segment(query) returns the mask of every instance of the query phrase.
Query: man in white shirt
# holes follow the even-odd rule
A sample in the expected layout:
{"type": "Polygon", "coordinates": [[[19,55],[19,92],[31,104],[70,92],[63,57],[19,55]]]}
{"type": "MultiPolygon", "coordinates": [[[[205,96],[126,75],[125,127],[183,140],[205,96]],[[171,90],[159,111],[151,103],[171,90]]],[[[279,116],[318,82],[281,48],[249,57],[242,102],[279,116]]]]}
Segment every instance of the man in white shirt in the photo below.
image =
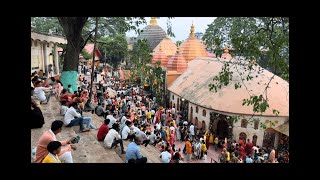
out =
{"type": "Polygon", "coordinates": [[[43,84],[42,81],[36,81],[35,86],[34,92],[34,96],[38,98],[39,101],[40,99],[40,103],[41,105],[44,101],[44,103],[48,103],[50,99],[52,91],[52,88],[50,88],[42,87],[43,84]],[[47,90],[51,90],[47,93],[44,93],[46,92],[43,92],[47,90]]]}
{"type": "Polygon", "coordinates": [[[132,122],[128,120],[124,123],[127,125],[124,126],[122,131],[121,132],[121,136],[123,140],[129,139],[131,138],[133,134],[130,133],[131,130],[130,129],[131,125],[132,127],[132,122]]]}
{"type": "Polygon", "coordinates": [[[106,119],[110,119],[110,122],[108,126],[110,130],[111,129],[113,124],[116,123],[116,119],[114,117],[109,110],[107,117],[106,118],[106,119]]]}
{"type": "Polygon", "coordinates": [[[168,146],[167,148],[166,146],[165,151],[163,151],[160,155],[160,157],[162,161],[162,163],[170,163],[171,158],[171,154],[168,152],[169,150],[168,146]]]}
{"type": "Polygon", "coordinates": [[[108,133],[105,137],[104,142],[104,146],[110,148],[116,147],[117,144],[120,144],[121,150],[121,154],[125,154],[126,152],[124,151],[123,142],[118,132],[119,130],[119,125],[116,123],[112,125],[112,129],[110,129],[108,133]]]}
{"type": "Polygon", "coordinates": [[[189,128],[190,134],[192,136],[196,135],[195,134],[194,129],[194,126],[192,122],[189,128]]]}
{"type": "Polygon", "coordinates": [[[80,125],[80,132],[84,132],[89,131],[88,126],[89,128],[91,120],[90,118],[89,125],[87,123],[87,128],[84,128],[84,117],[81,117],[80,113],[77,113],[75,109],[76,108],[78,107],[78,103],[77,102],[73,102],[71,106],[67,111],[65,114],[64,119],[64,125],[68,126],[66,127],[71,127],[76,125],[80,125]]]}

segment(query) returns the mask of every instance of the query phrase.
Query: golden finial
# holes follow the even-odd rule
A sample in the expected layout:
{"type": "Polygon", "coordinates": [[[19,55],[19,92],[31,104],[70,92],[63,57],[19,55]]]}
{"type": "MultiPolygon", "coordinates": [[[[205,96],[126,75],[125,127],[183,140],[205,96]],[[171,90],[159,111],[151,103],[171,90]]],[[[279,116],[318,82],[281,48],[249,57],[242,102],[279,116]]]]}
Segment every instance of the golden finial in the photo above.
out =
{"type": "Polygon", "coordinates": [[[160,44],[159,50],[162,51],[162,44],[160,44]]]}
{"type": "Polygon", "coordinates": [[[224,53],[228,53],[229,51],[228,47],[227,47],[224,49],[224,53]]]}
{"type": "Polygon", "coordinates": [[[192,23],[190,33],[190,37],[194,37],[195,35],[195,27],[193,23],[193,20],[192,23]]]}
{"type": "Polygon", "coordinates": [[[167,33],[165,38],[169,39],[169,35],[168,37],[167,33]]]}
{"type": "Polygon", "coordinates": [[[152,17],[151,16],[150,25],[157,25],[157,22],[156,17],[152,17]]]}

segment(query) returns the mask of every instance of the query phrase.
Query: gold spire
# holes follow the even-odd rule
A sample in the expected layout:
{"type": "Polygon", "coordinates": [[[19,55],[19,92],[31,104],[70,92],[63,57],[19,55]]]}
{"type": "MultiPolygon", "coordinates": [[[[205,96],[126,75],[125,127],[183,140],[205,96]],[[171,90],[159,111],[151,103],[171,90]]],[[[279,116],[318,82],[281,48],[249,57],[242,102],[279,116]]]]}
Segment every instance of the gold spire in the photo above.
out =
{"type": "Polygon", "coordinates": [[[167,38],[168,40],[169,37],[167,33],[165,38],[167,38]]]}
{"type": "Polygon", "coordinates": [[[229,51],[228,47],[225,47],[224,52],[224,53],[228,53],[229,51]]]}
{"type": "Polygon", "coordinates": [[[190,33],[190,37],[194,37],[195,35],[195,27],[193,23],[193,20],[192,23],[190,33]]]}
{"type": "Polygon", "coordinates": [[[156,17],[151,17],[150,24],[151,25],[158,25],[157,22],[156,17]]]}
{"type": "Polygon", "coordinates": [[[162,44],[160,42],[160,45],[159,50],[162,51],[162,44]]]}

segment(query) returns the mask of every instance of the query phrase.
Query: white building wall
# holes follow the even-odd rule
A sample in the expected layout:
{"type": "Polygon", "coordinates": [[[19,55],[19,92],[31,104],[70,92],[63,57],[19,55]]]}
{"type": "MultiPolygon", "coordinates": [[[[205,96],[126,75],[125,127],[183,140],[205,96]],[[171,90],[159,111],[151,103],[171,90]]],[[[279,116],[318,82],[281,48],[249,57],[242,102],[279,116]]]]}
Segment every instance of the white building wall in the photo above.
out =
{"type": "Polygon", "coordinates": [[[202,125],[203,120],[205,123],[205,129],[203,130],[208,130],[210,121],[210,110],[197,105],[190,102],[189,101],[189,106],[188,117],[190,118],[191,112],[191,106],[193,110],[193,119],[190,119],[190,120],[191,122],[195,122],[195,120],[196,116],[198,120],[198,124],[196,124],[198,128],[203,128],[202,125]],[[206,112],[206,116],[203,116],[203,110],[207,111],[206,112]],[[196,108],[198,107],[198,112],[196,112],[196,108]]]}
{"type": "MultiPolygon", "coordinates": [[[[259,125],[257,130],[254,129],[254,123],[250,124],[247,125],[247,128],[242,128],[241,125],[241,120],[244,119],[250,119],[251,116],[242,116],[237,123],[234,123],[233,132],[233,138],[234,140],[238,140],[239,138],[239,134],[242,132],[246,133],[247,137],[248,140],[249,138],[251,142],[252,140],[254,135],[257,135],[257,144],[258,146],[262,146],[265,129],[261,128],[260,125],[261,122],[267,125],[267,128],[273,128],[273,129],[283,124],[288,120],[288,117],[273,117],[257,116],[253,117],[259,119],[259,125]],[[266,123],[266,120],[268,120],[272,122],[279,122],[274,126],[270,126],[270,123],[266,123]]],[[[276,133],[275,144],[276,147],[277,145],[278,140],[279,136],[279,133],[276,133]]]]}
{"type": "MultiPolygon", "coordinates": [[[[288,117],[276,117],[256,116],[252,117],[255,118],[259,120],[259,122],[258,129],[254,129],[254,122],[251,122],[253,123],[247,125],[247,128],[242,128],[241,125],[241,120],[243,119],[247,119],[247,120],[251,118],[251,115],[241,115],[238,122],[234,123],[233,126],[233,140],[239,141],[239,134],[243,132],[247,135],[247,139],[250,139],[251,142],[255,134],[257,136],[257,140],[256,145],[261,146],[262,146],[265,129],[261,128],[260,125],[261,122],[267,125],[267,128],[270,128],[270,123],[265,123],[267,120],[275,123],[277,120],[277,122],[274,127],[273,125],[271,128],[275,128],[285,123],[288,119],[288,117]]],[[[199,126],[197,127],[201,127],[203,121],[205,122],[206,126],[205,130],[208,130],[210,123],[210,113],[212,112],[229,116],[234,116],[238,114],[227,113],[223,113],[219,112],[209,109],[198,106],[198,112],[197,114],[196,109],[197,105],[193,104],[194,103],[189,102],[189,107],[188,116],[190,119],[191,107],[193,108],[193,119],[198,118],[198,122],[199,126]],[[206,109],[206,117],[202,116],[202,111],[206,109]]],[[[177,99],[181,97],[171,92],[170,93],[170,101],[171,101],[176,104],[176,108],[177,106],[177,99]],[[172,94],[174,97],[174,99],[172,99],[172,94]]],[[[277,144],[279,137],[279,133],[276,133],[275,142],[275,146],[277,149],[277,144]]],[[[216,122],[213,125],[213,129],[216,129],[218,121],[214,121],[216,122]]],[[[195,122],[192,119],[191,122],[195,122]]]]}

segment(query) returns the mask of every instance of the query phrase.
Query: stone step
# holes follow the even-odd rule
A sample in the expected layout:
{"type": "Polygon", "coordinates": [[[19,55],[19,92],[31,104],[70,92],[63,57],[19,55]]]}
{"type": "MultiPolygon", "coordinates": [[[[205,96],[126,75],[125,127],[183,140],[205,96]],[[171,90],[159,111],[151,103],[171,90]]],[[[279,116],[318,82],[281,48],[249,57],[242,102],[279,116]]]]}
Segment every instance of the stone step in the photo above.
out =
{"type": "MultiPolygon", "coordinates": [[[[96,139],[97,130],[92,130],[89,132],[79,133],[79,126],[69,128],[67,127],[62,127],[62,133],[57,134],[57,140],[66,140],[79,135],[81,139],[78,144],[76,144],[77,149],[72,151],[73,158],[75,163],[123,163],[123,162],[114,150],[104,148],[96,139]]],[[[36,129],[31,129],[31,148],[36,146],[39,139],[42,134],[51,127],[51,123],[55,120],[63,120],[63,117],[59,114],[60,104],[55,98],[51,98],[49,104],[42,104],[41,109],[45,118],[45,123],[42,128],[36,129]]],[[[92,123],[99,128],[102,123],[101,120],[96,122],[96,120],[92,123]]]]}

